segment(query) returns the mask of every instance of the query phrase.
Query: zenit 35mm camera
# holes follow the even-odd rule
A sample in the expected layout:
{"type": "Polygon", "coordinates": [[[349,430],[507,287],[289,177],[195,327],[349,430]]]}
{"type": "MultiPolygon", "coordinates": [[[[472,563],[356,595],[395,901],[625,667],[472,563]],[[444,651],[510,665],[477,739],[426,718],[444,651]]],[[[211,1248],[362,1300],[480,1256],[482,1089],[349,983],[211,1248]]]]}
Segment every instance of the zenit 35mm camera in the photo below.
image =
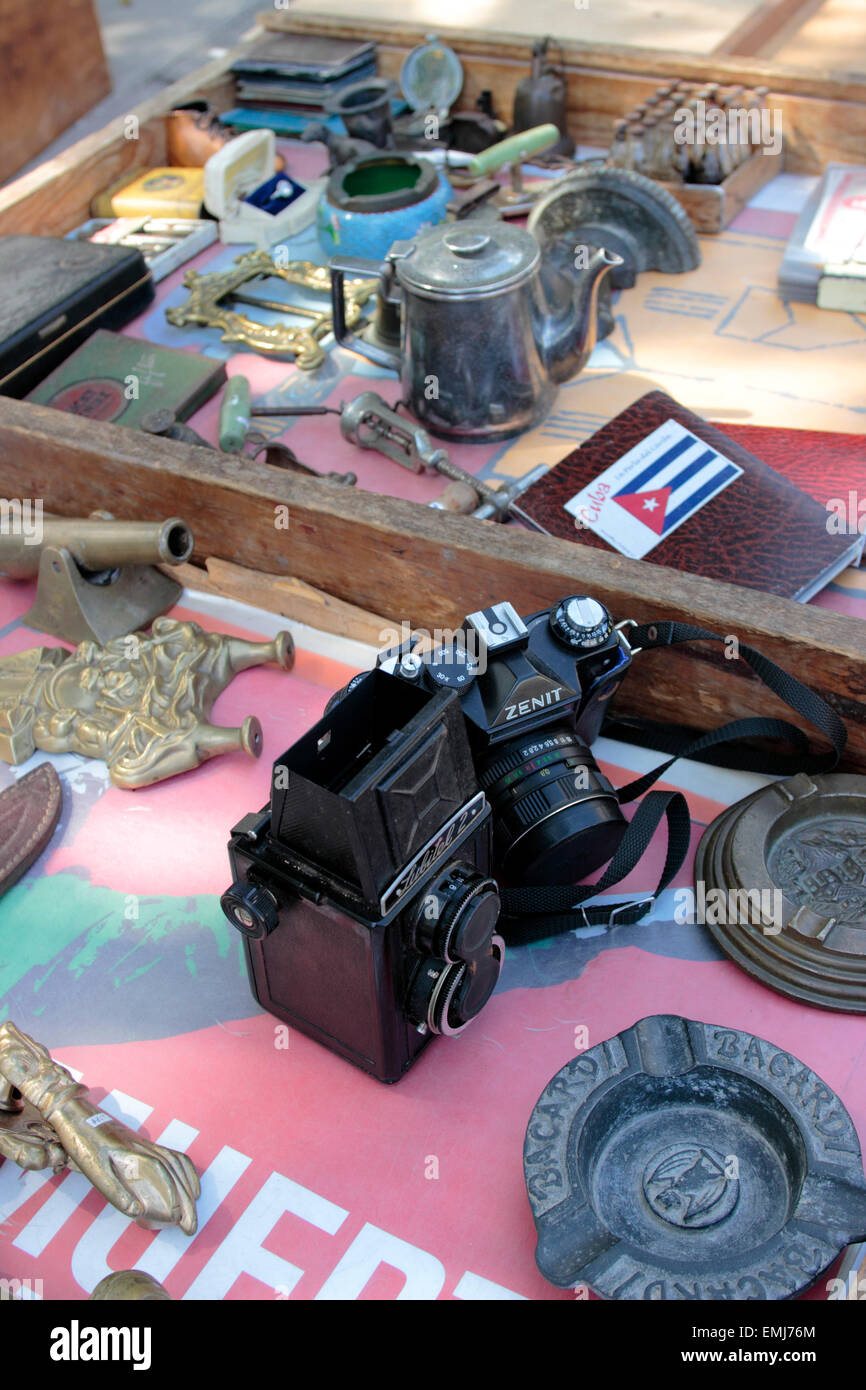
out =
{"type": "Polygon", "coordinates": [[[229,848],[234,883],[220,900],[224,913],[244,938],[253,994],[267,1010],[383,1081],[396,1082],[435,1035],[457,1035],[480,1012],[496,986],[505,950],[496,928],[501,901],[491,876],[491,812],[476,779],[459,700],[451,688],[426,688],[374,670],[273,764],[271,803],[233,827],[229,848]]]}
{"type": "Polygon", "coordinates": [[[554,606],[522,620],[508,601],[468,615],[453,640],[419,656],[412,639],[379,657],[381,667],[423,690],[452,689],[459,695],[479,783],[489,800],[494,817],[494,871],[500,880],[524,885],[569,883],[585,877],[613,856],[627,825],[613,789],[599,769],[589,747],[598,735],[609,702],[629,669],[632,649],[604,606],[593,597],[572,594],[554,606]]]}

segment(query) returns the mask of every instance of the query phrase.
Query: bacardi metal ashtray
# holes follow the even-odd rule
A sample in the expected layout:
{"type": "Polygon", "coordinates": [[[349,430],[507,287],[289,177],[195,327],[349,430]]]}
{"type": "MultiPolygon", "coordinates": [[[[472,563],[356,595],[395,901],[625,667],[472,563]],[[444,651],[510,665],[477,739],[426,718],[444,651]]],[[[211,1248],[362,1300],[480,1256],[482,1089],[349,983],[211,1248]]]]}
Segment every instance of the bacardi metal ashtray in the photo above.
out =
{"type": "Polygon", "coordinates": [[[628,1300],[788,1300],[809,1288],[846,1247],[866,1233],[866,1186],[857,1134],[842,1101],[805,1064],[771,1042],[732,1028],[660,1014],[649,1017],[577,1057],[554,1076],[532,1111],[524,1147],[525,1180],[538,1236],[536,1259],[541,1273],[559,1288],[587,1286],[605,1298],[628,1300]]]}
{"type": "Polygon", "coordinates": [[[771,784],[722,814],[706,829],[694,860],[696,881],[702,885],[705,903],[715,889],[724,910],[705,912],[705,924],[724,951],[749,974],[789,997],[829,1009],[866,1013],[866,777],[831,773],[813,777],[801,775],[771,784]]]}

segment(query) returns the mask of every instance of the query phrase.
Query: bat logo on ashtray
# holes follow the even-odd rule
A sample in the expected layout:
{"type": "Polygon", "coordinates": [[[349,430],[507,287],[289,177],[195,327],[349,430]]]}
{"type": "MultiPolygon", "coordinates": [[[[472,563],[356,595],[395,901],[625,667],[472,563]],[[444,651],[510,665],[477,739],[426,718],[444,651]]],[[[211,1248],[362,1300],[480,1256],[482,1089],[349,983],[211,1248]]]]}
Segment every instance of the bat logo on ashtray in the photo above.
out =
{"type": "Polygon", "coordinates": [[[679,1144],[667,1147],[654,1155],[646,1167],[643,1180],[644,1195],[654,1213],[670,1224],[683,1228],[697,1228],[715,1224],[732,1211],[739,1197],[739,1181],[729,1175],[725,1157],[709,1147],[693,1144],[679,1144]]]}

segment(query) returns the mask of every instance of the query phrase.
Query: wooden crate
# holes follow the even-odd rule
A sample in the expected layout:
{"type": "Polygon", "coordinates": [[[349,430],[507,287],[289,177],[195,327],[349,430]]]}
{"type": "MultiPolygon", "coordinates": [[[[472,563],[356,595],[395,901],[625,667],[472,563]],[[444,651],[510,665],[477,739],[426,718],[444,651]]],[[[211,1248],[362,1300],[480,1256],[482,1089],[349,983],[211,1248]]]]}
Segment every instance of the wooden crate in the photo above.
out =
{"type": "Polygon", "coordinates": [[[777,153],[757,153],[736,169],[719,185],[706,185],[663,182],[662,186],[680,202],[698,232],[706,234],[715,234],[724,230],[743,209],[752,197],[784,169],[784,148],[777,153]]]}
{"type": "MultiPolygon", "coordinates": [[[[0,496],[42,496],[48,509],[70,516],[108,505],[119,518],[183,514],[195,529],[198,561],[213,555],[274,574],[290,574],[377,613],[429,628],[453,626],[465,613],[505,598],[528,613],[569,592],[592,592],[609,605],[616,618],[686,618],[723,635],[735,634],[815,685],[849,722],[850,736],[846,767],[866,772],[866,626],[860,620],[574,544],[430,510],[415,503],[335,488],[328,483],[22,402],[0,397],[0,496]],[[290,531],[274,530],[274,506],[284,503],[290,508],[290,531]]],[[[673,77],[769,86],[786,119],[788,167],[816,173],[825,159],[857,159],[866,141],[866,84],[845,78],[814,79],[745,60],[672,57],[654,51],[599,49],[567,42],[565,52],[572,134],[585,143],[605,144],[617,116],[673,77]]],[[[63,233],[86,218],[91,198],[129,168],[164,161],[164,115],[173,105],[198,94],[223,110],[235,103],[229,66],[237,49],[138,109],[137,139],[128,139],[128,121],[118,121],[0,192],[0,232],[63,233]]],[[[642,654],[639,678],[624,682],[617,712],[708,727],[745,714],[787,714],[786,708],[743,670],[707,648],[642,654]]],[[[464,103],[489,87],[498,111],[509,114],[516,82],[528,72],[530,44],[523,38],[442,29],[441,37],[456,49],[465,70],[464,103]]],[[[272,11],[260,18],[267,27],[370,37],[379,44],[380,70],[395,77],[407,52],[425,39],[424,27],[356,22],[272,11]]]]}
{"type": "Polygon", "coordinates": [[[3,108],[0,147],[0,183],[9,178],[112,90],[93,0],[53,0],[40,4],[22,4],[20,0],[0,0],[0,86],[3,108]]]}
{"type": "MultiPolygon", "coordinates": [[[[533,612],[570,592],[591,592],[604,601],[618,619],[684,618],[720,634],[733,634],[810,681],[850,723],[848,766],[866,772],[866,625],[861,620],[514,528],[505,528],[316,479],[18,401],[0,399],[0,496],[41,496],[52,511],[79,516],[107,504],[119,519],[181,515],[190,522],[196,537],[196,560],[216,556],[270,573],[292,575],[373,612],[428,629],[454,627],[466,613],[507,597],[521,612],[533,612]],[[275,506],[289,506],[289,530],[274,528],[275,506]]],[[[626,681],[617,700],[617,712],[707,727],[749,714],[788,715],[781,702],[719,651],[655,651],[639,656],[641,680],[626,681]]]]}

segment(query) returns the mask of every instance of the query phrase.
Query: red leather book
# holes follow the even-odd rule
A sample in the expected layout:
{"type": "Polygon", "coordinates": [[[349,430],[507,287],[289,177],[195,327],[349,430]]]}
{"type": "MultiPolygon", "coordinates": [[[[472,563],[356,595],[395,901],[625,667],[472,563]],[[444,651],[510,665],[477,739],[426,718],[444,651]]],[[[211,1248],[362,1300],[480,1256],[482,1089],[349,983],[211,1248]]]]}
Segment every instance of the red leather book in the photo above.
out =
{"type": "Polygon", "coordinates": [[[828,508],[831,497],[847,498],[848,490],[844,446],[828,446],[832,482],[819,473],[816,457],[824,440],[838,437],[811,431],[762,431],[759,437],[767,462],[748,449],[756,427],[732,426],[728,434],[657,390],[645,395],[585,441],[522,495],[516,511],[530,526],[547,533],[685,571],[803,601],[813,596],[847,565],[858,561],[865,541],[856,524],[842,527],[828,508]],[[801,462],[792,462],[791,434],[804,435],[807,451],[801,462]],[[795,485],[788,474],[795,468],[810,480],[810,491],[795,485]],[[767,447],[766,434],[783,435],[767,447]],[[769,467],[774,453],[782,468],[769,467]]]}
{"type": "Polygon", "coordinates": [[[832,499],[840,499],[850,513],[852,504],[849,494],[852,490],[863,505],[864,526],[866,526],[866,435],[826,431],[726,423],[718,428],[824,506],[832,499]]]}

